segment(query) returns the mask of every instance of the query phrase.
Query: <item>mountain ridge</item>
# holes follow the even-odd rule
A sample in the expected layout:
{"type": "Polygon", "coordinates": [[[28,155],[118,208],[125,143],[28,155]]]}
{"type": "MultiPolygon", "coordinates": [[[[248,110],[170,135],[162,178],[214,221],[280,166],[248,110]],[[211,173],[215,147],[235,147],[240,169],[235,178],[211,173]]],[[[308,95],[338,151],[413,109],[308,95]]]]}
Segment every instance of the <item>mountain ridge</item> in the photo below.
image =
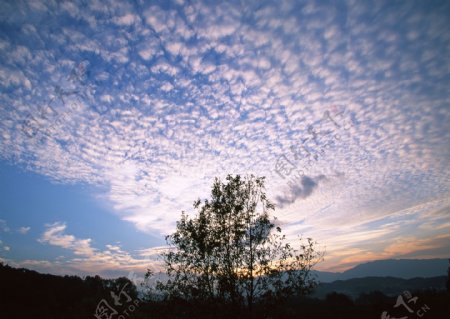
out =
{"type": "Polygon", "coordinates": [[[449,265],[449,260],[441,258],[435,258],[431,259],[387,259],[371,261],[357,265],[343,272],[330,272],[313,270],[312,273],[316,275],[319,282],[329,283],[338,280],[346,280],[355,278],[374,277],[394,277],[403,279],[422,278],[428,278],[442,276],[446,276],[449,265]]]}

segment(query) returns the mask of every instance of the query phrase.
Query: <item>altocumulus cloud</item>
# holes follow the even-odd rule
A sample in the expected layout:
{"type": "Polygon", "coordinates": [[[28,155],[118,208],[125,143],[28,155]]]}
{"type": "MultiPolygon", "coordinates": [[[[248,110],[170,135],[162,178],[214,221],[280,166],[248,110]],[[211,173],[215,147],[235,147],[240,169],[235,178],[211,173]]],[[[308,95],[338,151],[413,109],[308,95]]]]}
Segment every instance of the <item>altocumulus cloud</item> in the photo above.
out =
{"type": "MultiPolygon", "coordinates": [[[[94,2],[59,2],[1,3],[0,62],[0,157],[62,183],[84,183],[107,187],[107,192],[98,194],[99,199],[108,201],[122,217],[143,231],[164,234],[173,229],[180,211],[191,206],[193,199],[206,195],[214,176],[223,176],[227,173],[251,173],[268,176],[268,194],[281,200],[280,217],[292,234],[313,228],[318,240],[332,236],[336,219],[348,221],[349,226],[363,228],[370,222],[386,219],[398,212],[427,203],[448,208],[450,150],[447,144],[450,137],[448,99],[450,52],[448,2],[405,2],[394,6],[388,1],[365,2],[349,1],[339,6],[295,1],[232,1],[220,4],[178,1],[152,5],[139,0],[132,2],[111,1],[101,6],[94,2]],[[292,157],[289,149],[311,133],[310,126],[318,127],[324,113],[334,107],[343,111],[350,127],[346,130],[335,128],[335,143],[324,151],[322,142],[310,141],[309,152],[322,154],[303,169],[306,175],[296,186],[286,188],[287,182],[273,171],[277,160],[282,154],[292,157]],[[319,182],[310,176],[328,176],[319,182]],[[299,223],[307,214],[308,225],[299,223]]],[[[42,238],[42,242],[70,249],[80,255],[103,256],[91,248],[89,239],[80,240],[64,234],[64,224],[52,224],[42,238]]],[[[421,216],[428,211],[414,211],[421,216]]]]}
{"type": "Polygon", "coordinates": [[[32,227],[29,227],[23,226],[19,228],[18,231],[20,233],[24,235],[28,233],[31,228],[32,227]]]}

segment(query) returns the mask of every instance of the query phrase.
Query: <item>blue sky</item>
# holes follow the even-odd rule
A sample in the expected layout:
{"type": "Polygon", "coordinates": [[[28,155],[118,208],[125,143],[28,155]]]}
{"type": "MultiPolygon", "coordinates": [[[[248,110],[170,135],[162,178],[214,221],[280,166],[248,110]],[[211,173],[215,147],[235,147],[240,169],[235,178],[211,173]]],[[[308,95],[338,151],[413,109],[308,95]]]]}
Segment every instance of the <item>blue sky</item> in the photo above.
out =
{"type": "Polygon", "coordinates": [[[182,210],[192,213],[193,200],[207,197],[214,178],[234,174],[253,174],[267,177],[267,192],[277,206],[275,215],[290,240],[301,234],[316,239],[327,254],[319,268],[339,271],[368,260],[390,258],[446,258],[450,253],[450,143],[450,5],[445,1],[226,1],[135,1],[99,2],[3,1],[0,6],[0,258],[8,263],[52,273],[98,274],[110,276],[159,266],[155,256],[165,249],[164,236],[173,231],[182,210]]]}

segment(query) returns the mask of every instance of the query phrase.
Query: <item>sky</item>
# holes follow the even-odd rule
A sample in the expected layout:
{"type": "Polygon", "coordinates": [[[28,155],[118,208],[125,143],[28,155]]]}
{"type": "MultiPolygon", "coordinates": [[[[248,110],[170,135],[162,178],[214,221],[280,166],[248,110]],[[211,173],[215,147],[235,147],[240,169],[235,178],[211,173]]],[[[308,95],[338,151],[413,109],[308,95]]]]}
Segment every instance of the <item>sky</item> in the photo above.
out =
{"type": "Polygon", "coordinates": [[[316,269],[340,271],[370,260],[394,258],[448,258],[450,250],[450,5],[449,1],[132,1],[1,1],[0,10],[0,259],[9,264],[55,274],[98,274],[108,277],[159,267],[158,255],[166,249],[164,236],[173,232],[182,210],[193,216],[193,201],[208,198],[214,178],[230,174],[265,176],[268,196],[276,205],[275,216],[290,242],[301,236],[314,238],[326,256],[316,269]]]}

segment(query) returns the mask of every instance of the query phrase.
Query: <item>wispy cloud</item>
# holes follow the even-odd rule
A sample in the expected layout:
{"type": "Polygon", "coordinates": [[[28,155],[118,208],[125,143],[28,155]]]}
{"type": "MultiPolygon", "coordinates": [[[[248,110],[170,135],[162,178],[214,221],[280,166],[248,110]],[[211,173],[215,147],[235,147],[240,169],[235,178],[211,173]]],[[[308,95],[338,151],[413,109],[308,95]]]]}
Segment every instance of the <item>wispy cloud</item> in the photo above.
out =
{"type": "MultiPolygon", "coordinates": [[[[164,247],[151,248],[137,251],[134,258],[129,252],[123,250],[120,245],[114,244],[107,244],[103,250],[92,247],[92,239],[80,239],[72,235],[66,234],[67,225],[64,223],[58,222],[46,225],[46,230],[39,239],[41,243],[64,248],[74,255],[56,259],[48,265],[44,264],[48,270],[60,273],[74,272],[91,274],[96,273],[100,273],[108,276],[112,274],[120,274],[125,275],[130,272],[144,273],[147,269],[151,268],[156,271],[161,268],[161,261],[158,255],[164,251],[164,247]]],[[[25,261],[20,263],[28,265],[34,261],[25,261]]],[[[39,261],[35,261],[39,267],[43,265],[39,261]]]]}
{"type": "Polygon", "coordinates": [[[10,247],[5,244],[4,244],[2,240],[0,240],[0,250],[6,251],[6,252],[10,251],[10,247]]]}
{"type": "Polygon", "coordinates": [[[51,245],[58,246],[63,248],[73,250],[74,254],[88,257],[92,257],[94,255],[94,251],[90,245],[91,239],[77,239],[72,235],[65,235],[64,232],[66,228],[66,224],[57,222],[57,223],[46,225],[47,229],[44,233],[39,240],[42,243],[47,243],[51,245]]]}
{"type": "Polygon", "coordinates": [[[19,228],[18,231],[20,233],[24,235],[28,233],[31,228],[32,227],[27,227],[23,226],[19,228]]]}
{"type": "Polygon", "coordinates": [[[7,224],[5,220],[0,219],[0,231],[1,231],[6,233],[10,231],[10,229],[7,224]]]}

